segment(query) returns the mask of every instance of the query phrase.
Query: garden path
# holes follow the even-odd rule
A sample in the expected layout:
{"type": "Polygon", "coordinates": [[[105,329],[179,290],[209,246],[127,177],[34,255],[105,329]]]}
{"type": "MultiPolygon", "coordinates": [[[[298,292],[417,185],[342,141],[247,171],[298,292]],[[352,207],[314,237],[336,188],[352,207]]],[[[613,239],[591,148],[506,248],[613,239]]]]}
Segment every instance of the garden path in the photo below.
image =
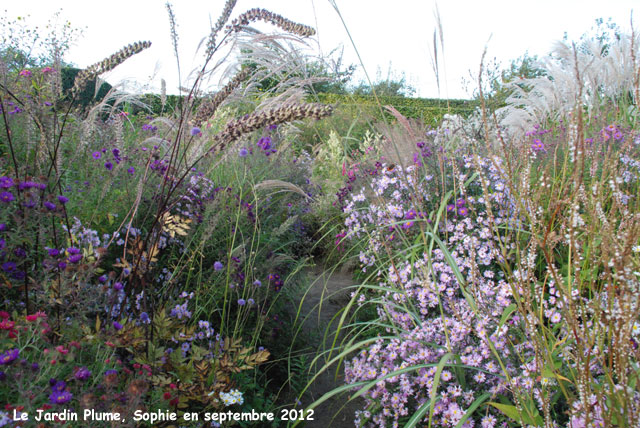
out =
{"type": "MultiPolygon", "coordinates": [[[[348,288],[354,284],[351,274],[338,271],[327,266],[317,266],[306,271],[312,283],[308,292],[302,301],[300,314],[302,318],[307,317],[302,326],[302,333],[309,337],[310,344],[316,351],[314,355],[322,353],[326,347],[323,342],[327,326],[332,334],[326,334],[328,346],[332,343],[337,325],[337,320],[331,321],[334,316],[347,305],[350,299],[350,294],[353,289],[348,288]]],[[[331,398],[315,408],[314,420],[306,423],[305,428],[353,427],[354,411],[362,407],[359,399],[347,403],[348,395],[342,394],[331,398]]],[[[307,391],[307,397],[302,404],[307,405],[320,398],[327,392],[343,384],[343,365],[335,378],[335,364],[330,370],[326,370],[318,376],[307,391]]]]}

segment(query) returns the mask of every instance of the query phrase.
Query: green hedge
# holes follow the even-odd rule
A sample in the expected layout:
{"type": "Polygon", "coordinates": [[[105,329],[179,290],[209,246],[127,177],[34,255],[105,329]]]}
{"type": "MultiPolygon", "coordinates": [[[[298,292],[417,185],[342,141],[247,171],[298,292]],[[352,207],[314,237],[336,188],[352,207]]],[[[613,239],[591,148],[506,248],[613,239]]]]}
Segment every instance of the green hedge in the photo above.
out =
{"type": "MultiPolygon", "coordinates": [[[[381,119],[380,105],[391,105],[405,117],[419,119],[428,124],[434,125],[440,121],[445,114],[457,114],[466,117],[472,113],[478,105],[477,101],[450,99],[452,100],[441,99],[411,98],[390,96],[377,98],[367,95],[345,95],[325,93],[321,93],[309,99],[326,104],[337,104],[339,108],[345,109],[355,115],[366,114],[376,119],[381,119]]],[[[384,114],[390,119],[394,116],[383,109],[384,114]]]]}

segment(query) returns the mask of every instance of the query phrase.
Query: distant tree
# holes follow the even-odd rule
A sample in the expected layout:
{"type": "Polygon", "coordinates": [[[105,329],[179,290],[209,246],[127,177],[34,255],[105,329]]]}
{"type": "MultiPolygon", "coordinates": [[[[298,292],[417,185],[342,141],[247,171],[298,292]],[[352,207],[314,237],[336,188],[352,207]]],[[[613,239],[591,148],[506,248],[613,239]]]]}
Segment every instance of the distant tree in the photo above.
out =
{"type": "Polygon", "coordinates": [[[365,82],[361,82],[356,86],[352,87],[350,92],[356,95],[373,95],[374,91],[379,96],[389,96],[410,97],[414,95],[416,91],[414,87],[407,83],[404,73],[399,76],[396,75],[391,72],[390,66],[386,79],[382,79],[380,70],[378,70],[376,82],[371,85],[365,82]]]}

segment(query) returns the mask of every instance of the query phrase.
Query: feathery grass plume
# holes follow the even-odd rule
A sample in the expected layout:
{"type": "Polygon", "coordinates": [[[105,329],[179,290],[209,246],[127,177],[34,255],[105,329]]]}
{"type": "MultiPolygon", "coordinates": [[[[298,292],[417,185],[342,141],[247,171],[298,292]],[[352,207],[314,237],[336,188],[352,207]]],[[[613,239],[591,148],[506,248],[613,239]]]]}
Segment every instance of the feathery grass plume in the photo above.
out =
{"type": "Polygon", "coordinates": [[[539,123],[548,118],[554,119],[566,117],[575,108],[575,94],[580,93],[579,84],[575,78],[576,70],[579,70],[584,86],[579,103],[585,106],[590,115],[603,107],[607,103],[617,104],[628,94],[635,98],[634,82],[637,71],[633,60],[640,55],[637,33],[621,34],[619,38],[607,44],[604,40],[587,40],[579,48],[575,56],[571,44],[566,42],[556,42],[552,55],[533,65],[545,71],[545,76],[522,79],[517,79],[506,86],[513,91],[506,101],[508,105],[496,112],[501,118],[501,124],[515,132],[527,130],[535,123],[539,123]]]}
{"type": "Polygon", "coordinates": [[[205,53],[206,58],[211,58],[215,50],[216,44],[216,37],[225,24],[229,19],[232,12],[237,2],[236,0],[227,0],[225,4],[224,8],[218,20],[210,33],[209,38],[207,44],[206,55],[205,53]]]}
{"type": "Polygon", "coordinates": [[[333,112],[333,106],[311,103],[312,104],[294,105],[286,105],[276,108],[271,109],[246,115],[242,118],[230,121],[221,132],[213,137],[219,144],[213,147],[210,151],[223,149],[227,143],[233,142],[243,135],[264,127],[268,125],[275,125],[311,117],[316,119],[320,119],[329,115],[333,112]]]}
{"type": "Polygon", "coordinates": [[[250,23],[255,21],[262,20],[270,23],[278,27],[287,32],[303,37],[307,37],[315,35],[316,32],[314,28],[288,20],[282,16],[260,8],[254,8],[242,14],[232,21],[231,25],[227,27],[231,31],[237,32],[250,23]]]}
{"type": "Polygon", "coordinates": [[[243,68],[220,90],[207,102],[203,103],[198,110],[194,119],[194,123],[198,126],[208,119],[212,117],[218,108],[222,103],[238,86],[250,76],[250,68],[243,68]]]}
{"type": "Polygon", "coordinates": [[[255,190],[262,189],[271,190],[286,191],[298,194],[309,200],[313,200],[305,191],[298,186],[290,182],[275,179],[273,180],[265,180],[253,186],[255,190]]]}
{"type": "Polygon", "coordinates": [[[161,105],[163,112],[166,104],[167,98],[166,86],[166,82],[165,79],[161,79],[161,91],[160,95],[161,105]]]}
{"type": "Polygon", "coordinates": [[[97,76],[113,69],[132,56],[151,46],[151,42],[147,41],[136,42],[127,46],[103,60],[88,67],[79,73],[78,74],[74,82],[73,93],[79,93],[91,79],[97,76]]]}

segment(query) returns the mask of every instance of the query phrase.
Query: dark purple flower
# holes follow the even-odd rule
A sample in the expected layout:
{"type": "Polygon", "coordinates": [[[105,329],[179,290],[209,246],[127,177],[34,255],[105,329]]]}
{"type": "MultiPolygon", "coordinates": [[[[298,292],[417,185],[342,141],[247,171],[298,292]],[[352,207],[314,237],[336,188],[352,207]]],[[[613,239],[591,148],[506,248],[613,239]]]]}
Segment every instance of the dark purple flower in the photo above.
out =
{"type": "Polygon", "coordinates": [[[18,348],[14,348],[14,349],[9,350],[1,354],[0,355],[0,365],[8,365],[18,358],[19,354],[19,350],[18,348]]]}
{"type": "Polygon", "coordinates": [[[21,190],[27,190],[36,186],[36,185],[37,184],[32,181],[25,181],[20,183],[19,182],[18,188],[21,190]]]}
{"type": "Polygon", "coordinates": [[[73,264],[78,263],[83,258],[82,254],[74,254],[69,256],[68,261],[73,264]]]}
{"type": "Polygon", "coordinates": [[[53,248],[49,248],[47,249],[49,257],[57,257],[60,253],[61,252],[57,249],[53,248]]]}
{"type": "Polygon", "coordinates": [[[200,128],[196,127],[193,127],[190,132],[192,136],[196,136],[201,134],[201,132],[200,128]]]}
{"type": "Polygon", "coordinates": [[[59,195],[57,198],[60,203],[64,205],[65,204],[70,200],[66,197],[62,195],[59,195]]]}
{"type": "Polygon", "coordinates": [[[67,266],[68,265],[64,262],[62,261],[58,263],[58,267],[60,270],[64,270],[67,266]]]}
{"type": "Polygon", "coordinates": [[[269,125],[268,129],[271,130],[276,130],[278,126],[277,124],[272,124],[270,125],[269,125]]]}
{"type": "Polygon", "coordinates": [[[107,276],[105,275],[103,275],[98,278],[98,280],[99,282],[104,283],[107,281],[107,276]]]}
{"type": "Polygon", "coordinates": [[[77,368],[74,373],[74,377],[78,380],[87,380],[91,375],[91,371],[86,367],[80,367],[82,368],[77,368]]]}
{"type": "Polygon", "coordinates": [[[56,205],[53,203],[49,201],[45,201],[43,205],[50,211],[52,211],[56,209],[56,205]]]}
{"type": "Polygon", "coordinates": [[[16,265],[14,262],[10,261],[9,261],[2,264],[2,270],[4,270],[6,272],[11,272],[15,270],[16,269],[16,265]]]}
{"type": "Polygon", "coordinates": [[[114,321],[113,324],[114,329],[117,330],[121,330],[123,328],[122,324],[118,323],[120,322],[114,321]]]}
{"type": "Polygon", "coordinates": [[[14,249],[14,253],[16,257],[21,258],[25,258],[27,254],[26,255],[26,251],[22,248],[20,247],[18,247],[14,249]]]}
{"type": "Polygon", "coordinates": [[[127,170],[127,171],[130,175],[134,175],[135,173],[135,168],[133,167],[129,167],[127,170]]]}
{"type": "Polygon", "coordinates": [[[0,188],[9,188],[13,186],[14,184],[13,180],[9,177],[5,176],[1,177],[0,178],[0,188]]]}
{"type": "Polygon", "coordinates": [[[5,203],[9,203],[15,199],[12,193],[10,192],[5,191],[5,192],[0,193],[0,201],[4,202],[5,203]]]}
{"type": "Polygon", "coordinates": [[[59,391],[54,391],[49,395],[49,399],[52,404],[64,404],[68,402],[72,399],[72,395],[69,391],[65,391],[57,392],[59,391]]]}
{"type": "Polygon", "coordinates": [[[102,155],[100,151],[96,151],[92,153],[92,157],[97,160],[98,159],[100,159],[102,155]]]}
{"type": "Polygon", "coordinates": [[[146,323],[150,322],[150,319],[147,313],[146,312],[142,312],[140,315],[140,321],[144,323],[146,323]]]}
{"type": "Polygon", "coordinates": [[[7,228],[6,223],[0,223],[0,232],[3,232],[7,230],[7,228]]]}
{"type": "Polygon", "coordinates": [[[120,282],[116,282],[113,286],[113,288],[117,291],[119,291],[123,289],[123,284],[120,282]]]}
{"type": "Polygon", "coordinates": [[[4,371],[0,371],[0,381],[4,381],[6,378],[6,373],[4,371]]]}
{"type": "Polygon", "coordinates": [[[460,208],[464,206],[465,206],[466,202],[465,199],[461,198],[456,201],[456,207],[460,208]]]}
{"type": "Polygon", "coordinates": [[[111,171],[113,168],[113,164],[110,162],[106,162],[104,165],[107,170],[111,171]]]}
{"type": "Polygon", "coordinates": [[[31,368],[34,372],[38,370],[39,370],[39,364],[36,362],[35,362],[31,364],[31,368]]]}
{"type": "MultiPolygon", "coordinates": [[[[54,384],[51,385],[51,389],[53,391],[61,392],[65,390],[67,385],[65,381],[59,380],[61,381],[56,380],[54,384]]],[[[51,380],[50,383],[51,384],[51,380]]]]}
{"type": "Polygon", "coordinates": [[[70,247],[66,249],[67,253],[71,255],[78,254],[82,253],[81,252],[81,250],[75,247],[70,247]]]}

